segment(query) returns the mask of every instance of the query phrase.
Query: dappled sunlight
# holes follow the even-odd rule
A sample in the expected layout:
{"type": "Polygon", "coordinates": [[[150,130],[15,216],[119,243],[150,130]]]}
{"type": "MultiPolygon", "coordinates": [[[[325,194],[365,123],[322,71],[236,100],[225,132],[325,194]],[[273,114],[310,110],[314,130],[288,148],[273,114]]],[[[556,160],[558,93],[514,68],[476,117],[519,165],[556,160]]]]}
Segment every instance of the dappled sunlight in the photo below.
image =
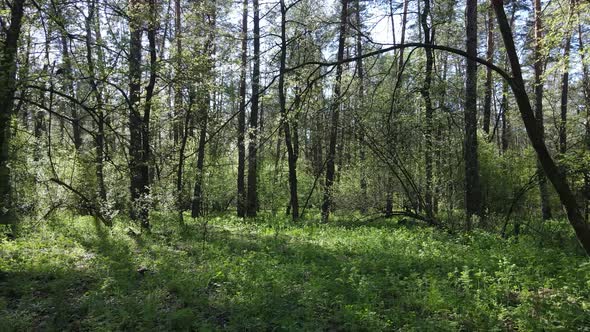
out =
{"type": "Polygon", "coordinates": [[[543,326],[579,326],[588,320],[588,287],[590,266],[583,257],[560,254],[557,249],[539,247],[522,238],[519,243],[484,234],[452,236],[430,228],[408,228],[388,219],[354,227],[345,221],[322,225],[277,223],[267,219],[244,223],[232,216],[212,218],[205,224],[201,219],[182,226],[161,227],[156,219],[152,233],[137,235],[128,231],[132,225],[120,224],[101,235],[90,218],[75,219],[75,226],[69,227],[64,223],[48,223],[42,230],[15,241],[3,241],[0,247],[2,266],[2,318],[18,329],[45,328],[92,329],[98,326],[113,330],[130,329],[329,329],[334,328],[382,330],[395,328],[426,329],[524,328],[533,329],[543,326]],[[548,317],[561,317],[558,324],[548,317]]]}

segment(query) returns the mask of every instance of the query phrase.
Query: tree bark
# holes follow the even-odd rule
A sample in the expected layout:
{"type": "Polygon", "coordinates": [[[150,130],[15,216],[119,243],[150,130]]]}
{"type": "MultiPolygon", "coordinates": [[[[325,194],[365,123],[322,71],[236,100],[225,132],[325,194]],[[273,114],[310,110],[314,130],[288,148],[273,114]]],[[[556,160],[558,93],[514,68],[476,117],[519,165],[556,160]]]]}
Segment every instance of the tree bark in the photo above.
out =
{"type": "MultiPolygon", "coordinates": [[[[98,196],[100,203],[104,203],[107,199],[105,182],[104,177],[105,143],[104,116],[103,108],[104,102],[102,92],[98,86],[97,74],[93,52],[93,29],[96,17],[96,0],[88,0],[88,13],[85,24],[86,32],[86,56],[90,82],[91,90],[95,98],[95,104],[93,108],[96,118],[96,132],[94,141],[96,153],[95,158],[95,173],[97,178],[98,196]]],[[[101,56],[97,60],[102,67],[103,65],[101,56]]]]}
{"type": "Polygon", "coordinates": [[[280,0],[281,14],[281,41],[279,79],[278,87],[279,98],[279,102],[283,132],[285,136],[285,143],[287,150],[289,179],[290,199],[290,210],[292,219],[296,221],[299,217],[299,211],[297,181],[297,170],[296,168],[298,156],[298,149],[294,148],[293,139],[297,137],[292,135],[290,123],[288,116],[286,107],[285,84],[286,54],[287,50],[286,29],[286,17],[288,8],[285,4],[284,0],[280,0]]]}
{"type": "Polygon", "coordinates": [[[341,90],[341,80],[343,69],[344,52],[347,27],[348,9],[348,0],[341,0],[341,10],[339,26],[339,40],[338,45],[336,73],[331,110],[332,115],[329,142],[329,147],[327,153],[326,175],[324,197],[322,207],[322,222],[327,222],[333,206],[333,186],[335,171],[335,160],[339,121],[341,90]]]}
{"type": "Polygon", "coordinates": [[[248,0],[243,0],[242,25],[241,66],[240,76],[239,97],[238,134],[238,163],[237,186],[237,217],[244,217],[246,210],[245,202],[246,196],[244,176],[245,174],[245,145],[244,141],[245,137],[246,107],[246,80],[247,58],[247,37],[248,32],[247,28],[248,10],[248,0]]]}
{"type": "MultiPolygon", "coordinates": [[[[365,95],[364,86],[364,72],[362,54],[363,54],[362,43],[362,32],[361,9],[360,0],[355,0],[356,20],[357,29],[356,38],[356,54],[358,58],[357,63],[356,61],[358,80],[358,108],[359,114],[362,114],[362,109],[364,106],[364,93],[365,95]]],[[[365,134],[363,130],[360,130],[359,135],[359,151],[360,173],[361,206],[361,212],[366,214],[368,203],[366,167],[365,163],[366,161],[366,149],[365,134]]],[[[391,11],[392,29],[394,25],[393,18],[393,11],[391,11]]],[[[390,0],[390,9],[392,9],[392,4],[390,0]]]]}
{"type": "MultiPolygon", "coordinates": [[[[585,128],[585,135],[584,140],[587,151],[590,151],[590,69],[587,64],[585,54],[585,48],[581,24],[579,24],[578,27],[579,52],[581,56],[582,70],[583,77],[582,81],[584,100],[584,106],[586,111],[585,128]]],[[[590,217],[590,207],[589,203],[590,199],[590,167],[588,164],[584,172],[584,188],[583,190],[586,201],[585,202],[585,214],[587,222],[590,217]]]]}
{"type": "Polygon", "coordinates": [[[252,92],[251,109],[249,125],[248,163],[248,177],[246,207],[246,215],[249,217],[255,217],[257,213],[257,205],[258,201],[257,186],[258,173],[257,168],[258,121],[259,101],[260,67],[260,38],[259,15],[259,0],[253,0],[253,9],[254,13],[253,26],[253,32],[254,36],[253,40],[254,48],[253,61],[252,92]]]}
{"type": "MultiPolygon", "coordinates": [[[[71,96],[75,96],[73,72],[68,43],[68,35],[64,26],[60,31],[60,39],[62,51],[62,72],[64,79],[62,80],[65,92],[71,96]]],[[[72,119],[72,136],[75,149],[80,152],[82,141],[80,123],[80,118],[77,105],[71,102],[66,103],[70,110],[72,119]]],[[[59,13],[61,19],[63,19],[59,13]]]]}
{"type": "MultiPolygon", "coordinates": [[[[535,42],[534,51],[534,82],[535,104],[535,116],[541,137],[544,141],[544,127],[543,104],[544,84],[543,80],[544,68],[544,63],[542,46],[543,30],[541,15],[542,13],[541,0],[533,0],[534,10],[534,38],[535,42]]],[[[543,167],[538,162],[537,166],[539,173],[539,184],[541,204],[542,216],[543,220],[550,219],[552,215],[549,200],[549,195],[546,182],[546,175],[543,171],[543,167]]]]}
{"type": "MultiPolygon", "coordinates": [[[[492,86],[493,72],[491,68],[487,67],[486,72],[485,93],[484,100],[483,123],[483,130],[486,134],[490,135],[490,125],[492,98],[492,86]]],[[[494,45],[494,36],[493,32],[494,28],[494,23],[493,10],[491,6],[488,11],[487,36],[487,47],[486,60],[493,63],[494,45]]]]}
{"type": "MultiPolygon", "coordinates": [[[[431,99],[430,90],[432,79],[432,73],[434,61],[433,52],[432,48],[425,48],[426,59],[425,70],[425,77],[421,91],[425,107],[425,148],[424,152],[425,156],[425,185],[424,206],[427,216],[432,219],[433,217],[433,141],[433,108],[431,99]]],[[[431,29],[428,22],[430,14],[430,0],[424,0],[424,7],[420,17],[421,24],[424,37],[424,44],[429,45],[433,43],[431,29]]]]}
{"type": "Polygon", "coordinates": [[[208,31],[204,49],[207,58],[206,60],[207,64],[203,74],[201,96],[199,105],[200,109],[199,114],[200,129],[197,159],[197,174],[194,189],[192,205],[192,211],[191,216],[194,218],[204,215],[203,205],[204,201],[203,188],[205,149],[209,114],[209,110],[213,92],[212,87],[214,79],[213,76],[215,47],[216,11],[216,1],[212,1],[211,7],[206,15],[208,22],[208,31]]]}
{"type": "MultiPolygon", "coordinates": [[[[400,44],[404,44],[405,43],[405,39],[407,22],[407,17],[409,0],[404,0],[401,27],[400,44]]],[[[404,48],[401,48],[399,54],[398,71],[400,71],[402,67],[403,69],[404,57],[404,48]]],[[[401,77],[401,72],[399,72],[398,78],[398,80],[400,75],[401,77]]]]}
{"type": "Polygon", "coordinates": [[[565,154],[567,150],[567,118],[568,104],[569,82],[569,62],[571,42],[571,36],[568,31],[564,51],[564,69],[562,74],[561,87],[560,119],[559,130],[559,151],[561,154],[565,154]]]}
{"type": "MultiPolygon", "coordinates": [[[[465,199],[466,221],[466,229],[470,230],[472,226],[472,216],[476,215],[481,217],[481,192],[479,174],[478,152],[477,131],[477,63],[471,59],[467,59],[465,94],[465,144],[464,148],[465,170],[465,199]]],[[[475,58],[477,55],[477,0],[467,0],[466,9],[467,35],[466,48],[468,56],[475,58]]]]}
{"type": "MultiPolygon", "coordinates": [[[[183,108],[183,95],[182,91],[183,83],[183,78],[182,71],[183,73],[182,40],[182,32],[181,9],[181,0],[174,0],[175,6],[175,30],[176,62],[176,70],[174,86],[174,111],[172,128],[174,145],[176,146],[181,138],[180,136],[184,129],[181,126],[181,122],[178,118],[182,112],[183,108]]],[[[177,195],[181,195],[180,191],[177,195]]]]}
{"type": "Polygon", "coordinates": [[[500,111],[501,113],[502,129],[501,146],[501,150],[504,154],[508,150],[510,142],[511,130],[509,116],[509,111],[508,92],[509,86],[507,81],[503,81],[502,90],[502,96],[501,107],[500,111]]]}
{"type": "Polygon", "coordinates": [[[129,66],[129,99],[130,105],[129,120],[130,142],[129,150],[130,186],[132,204],[131,215],[132,219],[140,222],[142,228],[149,228],[149,209],[145,201],[148,191],[148,179],[145,173],[144,158],[144,154],[146,154],[143,135],[146,130],[140,110],[141,80],[142,72],[141,68],[142,54],[142,22],[140,10],[141,4],[136,0],[130,0],[130,13],[129,29],[130,33],[129,66]]]}
{"type": "Polygon", "coordinates": [[[189,97],[190,101],[190,105],[185,111],[184,118],[182,122],[179,118],[183,111],[183,90],[184,76],[183,78],[182,33],[181,0],[174,0],[175,10],[175,33],[176,61],[174,89],[174,110],[172,126],[172,132],[174,147],[180,142],[178,164],[176,178],[176,189],[177,193],[176,198],[177,209],[179,214],[179,219],[182,224],[184,222],[183,213],[186,207],[183,192],[183,184],[185,153],[188,136],[188,129],[192,114],[191,110],[194,93],[189,97]]]}
{"type": "Polygon", "coordinates": [[[0,224],[9,224],[14,225],[16,222],[16,216],[13,209],[11,198],[11,191],[10,170],[9,166],[10,158],[9,152],[11,133],[10,126],[13,110],[15,89],[16,85],[16,67],[18,48],[18,41],[20,36],[25,0],[13,0],[10,16],[10,24],[6,32],[5,38],[2,42],[3,49],[0,52],[0,224]]]}

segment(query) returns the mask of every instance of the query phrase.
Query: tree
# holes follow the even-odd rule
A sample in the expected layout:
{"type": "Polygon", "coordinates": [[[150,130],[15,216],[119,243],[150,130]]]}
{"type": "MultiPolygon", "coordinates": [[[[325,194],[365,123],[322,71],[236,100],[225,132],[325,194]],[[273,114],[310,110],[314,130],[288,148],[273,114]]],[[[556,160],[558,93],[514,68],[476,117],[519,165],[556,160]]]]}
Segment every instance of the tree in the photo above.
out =
{"type": "MultiPolygon", "coordinates": [[[[94,140],[96,153],[95,160],[95,172],[97,180],[97,191],[100,204],[104,204],[107,199],[107,192],[105,182],[104,170],[105,152],[105,125],[104,102],[103,93],[99,87],[97,76],[97,71],[95,63],[98,63],[100,68],[104,68],[104,60],[100,50],[97,60],[95,60],[93,43],[97,40],[101,40],[99,30],[97,26],[98,23],[96,9],[96,0],[88,0],[88,14],[85,22],[86,36],[85,44],[86,48],[86,57],[90,87],[95,99],[95,105],[91,112],[95,114],[96,122],[96,134],[94,140]],[[92,35],[96,35],[95,39],[92,35]]],[[[74,128],[80,124],[75,123],[74,128]]]]}
{"type": "MultiPolygon", "coordinates": [[[[582,67],[582,87],[584,99],[584,105],[586,112],[584,140],[585,142],[586,151],[590,151],[590,69],[586,61],[587,59],[585,55],[585,46],[583,37],[581,24],[578,24],[578,31],[579,49],[581,57],[582,67]]],[[[585,212],[586,220],[590,220],[590,208],[589,204],[590,198],[590,168],[587,167],[584,171],[584,195],[586,199],[585,206],[585,212]]]]}
{"type": "Polygon", "coordinates": [[[327,222],[333,205],[333,187],[335,171],[335,160],[337,139],[340,110],[341,88],[341,81],[343,69],[344,51],[347,28],[348,10],[348,0],[341,0],[341,9],[339,25],[339,33],[337,57],[336,74],[331,106],[331,123],[329,139],[329,145],[327,153],[326,172],[324,194],[324,198],[322,206],[322,222],[327,222]]]}
{"type": "Polygon", "coordinates": [[[465,206],[467,222],[466,226],[468,230],[472,228],[472,216],[476,215],[481,217],[481,197],[477,145],[477,63],[472,59],[477,57],[477,0],[467,0],[466,7],[467,36],[466,45],[467,54],[470,58],[467,59],[465,91],[465,145],[464,150],[465,158],[465,206]]]}
{"type": "MultiPolygon", "coordinates": [[[[541,137],[544,140],[543,98],[544,90],[543,76],[545,63],[543,53],[543,47],[542,43],[543,39],[543,33],[541,1],[539,0],[533,0],[534,6],[534,23],[535,27],[534,32],[534,77],[535,111],[535,116],[541,137]]],[[[549,195],[546,183],[546,175],[548,174],[543,175],[543,168],[539,163],[538,168],[539,174],[539,183],[541,203],[543,221],[551,218],[551,208],[549,204],[549,195]]]]}
{"type": "Polygon", "coordinates": [[[11,197],[10,158],[10,141],[11,135],[10,124],[13,113],[14,99],[16,87],[16,65],[18,49],[18,43],[21,31],[22,20],[24,13],[24,6],[25,0],[13,0],[12,7],[10,13],[10,23],[7,28],[3,26],[5,38],[0,41],[0,152],[0,224],[14,224],[16,220],[16,216],[13,209],[11,197]]]}
{"type": "Polygon", "coordinates": [[[248,1],[244,0],[242,14],[242,26],[241,67],[240,72],[239,95],[238,132],[238,163],[237,186],[237,215],[240,217],[244,217],[246,212],[246,208],[245,204],[246,194],[244,177],[245,171],[245,145],[244,141],[245,137],[246,109],[246,80],[247,58],[247,37],[248,1]]]}
{"type": "MultiPolygon", "coordinates": [[[[362,38],[363,36],[361,14],[361,7],[360,0],[355,0],[356,28],[356,55],[358,59],[356,63],[358,79],[358,111],[361,112],[364,105],[365,95],[363,59],[362,58],[363,51],[362,38]]],[[[364,132],[361,127],[359,135],[359,161],[361,169],[360,180],[360,184],[362,205],[361,210],[364,214],[368,211],[366,205],[368,199],[367,194],[367,176],[365,168],[366,157],[365,136],[364,132]]],[[[394,24],[392,14],[392,27],[394,24]]],[[[391,0],[390,2],[390,10],[391,8],[391,0]]]]}
{"type": "Polygon", "coordinates": [[[253,7],[254,15],[253,24],[254,44],[252,86],[252,95],[249,128],[248,161],[248,177],[246,207],[246,215],[250,217],[255,217],[257,213],[257,205],[258,201],[257,186],[258,175],[257,166],[258,123],[259,97],[260,91],[259,87],[260,83],[260,49],[259,4],[258,0],[253,0],[253,7]]]}
{"type": "MultiPolygon", "coordinates": [[[[143,13],[141,3],[136,0],[131,0],[130,5],[129,30],[130,36],[129,56],[128,60],[129,66],[129,124],[130,140],[129,151],[130,187],[132,203],[132,219],[140,221],[142,228],[149,229],[149,208],[146,201],[146,197],[149,193],[149,184],[148,165],[146,164],[149,145],[149,137],[143,137],[149,130],[149,125],[145,123],[145,114],[142,116],[140,109],[142,67],[142,51],[143,13]]],[[[152,40],[155,44],[154,32],[150,32],[148,38],[150,41],[150,61],[155,49],[152,53],[152,40]]],[[[149,102],[146,99],[144,112],[150,109],[149,102]]],[[[148,86],[153,94],[152,75],[148,86]]],[[[155,81],[155,74],[153,78],[155,81]]]]}
{"type": "Polygon", "coordinates": [[[569,71],[570,53],[572,34],[570,30],[571,28],[571,20],[573,16],[573,12],[575,9],[575,0],[572,0],[569,7],[570,12],[566,28],[569,31],[566,31],[563,59],[564,63],[561,81],[560,115],[559,132],[559,151],[561,154],[565,154],[567,150],[567,119],[568,105],[569,83],[569,71]]]}
{"type": "Polygon", "coordinates": [[[194,188],[192,203],[192,210],[191,214],[193,218],[202,216],[203,212],[203,183],[204,171],[205,149],[206,143],[209,112],[213,91],[212,87],[214,79],[213,77],[215,44],[216,14],[216,2],[213,1],[208,7],[204,19],[207,23],[205,44],[203,48],[205,63],[202,73],[200,73],[201,81],[198,104],[199,110],[198,114],[200,127],[197,155],[196,169],[197,173],[194,188]]]}
{"type": "Polygon", "coordinates": [[[287,154],[289,174],[289,187],[290,201],[289,205],[292,219],[296,221],[299,217],[299,209],[297,185],[297,162],[298,156],[296,136],[291,133],[291,127],[289,117],[286,106],[285,85],[287,49],[287,40],[286,31],[287,13],[291,6],[286,6],[285,1],[280,0],[281,22],[281,33],[279,78],[278,89],[282,128],[285,136],[285,143],[287,150],[287,154]],[[293,141],[295,139],[295,145],[293,141]]]}
{"type": "Polygon", "coordinates": [[[555,189],[563,205],[567,212],[568,219],[576,234],[577,238],[584,249],[590,256],[590,229],[579,209],[575,196],[570,188],[565,176],[557,166],[550,155],[545,144],[543,132],[536,119],[526,92],[521,67],[516,50],[511,30],[503,6],[502,0],[492,0],[492,2],[504,43],[512,71],[511,87],[516,99],[522,119],[524,123],[528,136],[536,152],[539,163],[555,189]]]}
{"type": "MultiPolygon", "coordinates": [[[[486,70],[485,93],[484,101],[483,122],[483,130],[486,134],[490,135],[490,125],[492,102],[492,94],[493,76],[493,72],[491,68],[487,67],[486,70]]],[[[490,4],[490,8],[487,12],[488,19],[487,22],[487,43],[486,60],[493,63],[494,47],[494,23],[493,10],[490,4]]]]}
{"type": "MultiPolygon", "coordinates": [[[[424,101],[425,109],[425,180],[426,184],[425,193],[425,210],[429,218],[433,218],[433,130],[433,109],[430,92],[430,88],[432,83],[432,74],[434,61],[432,48],[426,47],[425,50],[426,56],[425,73],[425,77],[421,92],[424,101]]],[[[430,5],[430,0],[424,0],[424,7],[420,17],[425,45],[430,45],[434,43],[433,39],[434,35],[429,25],[430,5]]]]}

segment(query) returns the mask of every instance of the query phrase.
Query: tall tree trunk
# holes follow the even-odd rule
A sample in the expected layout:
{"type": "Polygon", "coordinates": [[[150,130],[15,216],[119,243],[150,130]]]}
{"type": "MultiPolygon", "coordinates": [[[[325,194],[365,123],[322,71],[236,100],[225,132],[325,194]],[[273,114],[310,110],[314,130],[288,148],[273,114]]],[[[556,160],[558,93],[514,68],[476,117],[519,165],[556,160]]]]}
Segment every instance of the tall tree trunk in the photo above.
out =
{"type": "MultiPolygon", "coordinates": [[[[421,92],[424,101],[425,109],[425,152],[425,197],[425,211],[429,218],[433,219],[433,195],[432,191],[433,183],[433,108],[431,99],[430,90],[432,79],[432,73],[434,61],[432,48],[424,48],[426,55],[425,76],[421,92]]],[[[430,7],[430,0],[424,0],[424,7],[420,17],[421,24],[424,37],[424,44],[429,45],[433,43],[431,29],[429,25],[430,7]]]]}
{"type": "MultiPolygon", "coordinates": [[[[492,100],[492,82],[493,77],[491,68],[487,67],[486,71],[485,94],[484,99],[483,122],[483,129],[486,134],[490,135],[490,124],[492,100]]],[[[494,46],[494,36],[493,32],[494,28],[494,23],[493,10],[491,4],[488,11],[487,34],[487,49],[486,58],[490,63],[493,62],[494,46]]]]}
{"type": "Polygon", "coordinates": [[[253,9],[254,13],[253,26],[253,32],[254,36],[253,41],[254,45],[252,87],[252,100],[249,127],[248,162],[248,177],[246,211],[246,215],[250,217],[255,217],[257,213],[258,194],[257,193],[257,180],[258,174],[257,167],[258,121],[259,99],[260,69],[260,38],[259,15],[259,0],[253,0],[253,9]]]}
{"type": "MultiPolygon", "coordinates": [[[[156,32],[158,25],[158,18],[156,0],[149,0],[149,18],[147,31],[148,45],[148,51],[150,59],[149,66],[149,75],[148,84],[145,89],[146,93],[144,108],[142,131],[142,144],[143,148],[142,163],[142,171],[144,179],[146,179],[147,186],[146,193],[149,193],[149,186],[152,181],[154,173],[152,169],[153,159],[150,143],[151,139],[150,132],[150,120],[155,87],[157,75],[157,61],[156,38],[156,32]]],[[[149,223],[145,226],[149,227],[149,223]]]]}
{"type": "MultiPolygon", "coordinates": [[[[534,51],[534,82],[535,104],[535,116],[541,137],[544,141],[543,97],[544,91],[543,72],[544,74],[544,62],[542,46],[543,30],[541,15],[542,13],[541,0],[533,0],[534,8],[534,23],[535,27],[534,32],[534,38],[535,42],[534,51]]],[[[538,161],[537,167],[540,174],[539,177],[539,184],[542,214],[543,221],[551,218],[551,210],[549,202],[549,195],[546,180],[546,175],[543,171],[542,165],[538,161]]]]}
{"type": "Polygon", "coordinates": [[[10,124],[13,110],[16,81],[18,42],[20,35],[25,0],[13,0],[10,15],[10,24],[6,32],[5,39],[1,44],[3,49],[0,50],[0,224],[15,224],[16,220],[16,216],[13,209],[11,198],[11,193],[10,170],[9,164],[10,160],[9,152],[11,132],[10,131],[10,124]]]}
{"type": "Polygon", "coordinates": [[[240,76],[239,97],[238,134],[238,163],[237,186],[237,213],[238,217],[245,217],[245,203],[246,195],[244,178],[245,172],[245,145],[244,141],[245,137],[246,107],[246,80],[247,58],[247,41],[248,35],[247,31],[248,9],[248,0],[243,0],[242,25],[241,66],[240,76]]]}
{"type": "Polygon", "coordinates": [[[176,179],[177,201],[177,205],[179,216],[180,224],[184,223],[184,219],[183,214],[185,207],[185,203],[183,195],[183,184],[185,153],[187,143],[189,135],[189,128],[191,120],[192,114],[192,108],[194,104],[195,94],[194,88],[191,85],[189,95],[189,103],[185,112],[184,117],[184,122],[182,126],[178,126],[177,130],[182,129],[182,133],[180,133],[180,140],[179,159],[178,163],[176,179]]]}
{"type": "Polygon", "coordinates": [[[280,0],[281,14],[281,42],[280,59],[279,82],[278,84],[279,102],[283,132],[285,136],[285,143],[287,150],[289,180],[290,198],[290,210],[293,221],[299,219],[299,213],[297,181],[297,172],[296,167],[298,156],[298,149],[295,149],[292,141],[294,137],[291,132],[290,120],[289,120],[286,107],[285,84],[286,55],[287,51],[286,28],[286,17],[288,8],[285,4],[284,0],[280,0]]]}
{"type": "MultiPolygon", "coordinates": [[[[585,136],[584,140],[587,151],[590,151],[590,69],[587,64],[585,54],[585,48],[581,24],[579,24],[578,27],[579,52],[581,56],[582,70],[583,77],[582,81],[584,98],[584,105],[586,113],[585,126],[585,136]]],[[[588,221],[590,217],[590,207],[589,203],[590,199],[590,165],[586,165],[586,169],[584,171],[584,189],[583,189],[586,200],[585,205],[585,212],[586,220],[588,221]]]]}
{"type": "Polygon", "coordinates": [[[202,97],[199,104],[200,108],[199,115],[200,129],[197,159],[197,174],[194,189],[192,205],[192,217],[194,218],[203,215],[203,188],[205,149],[209,112],[213,91],[212,90],[213,80],[215,42],[214,44],[216,24],[216,1],[212,1],[207,15],[208,25],[208,31],[204,49],[207,59],[207,63],[206,68],[202,76],[203,85],[201,93],[202,97]]]}
{"type": "MultiPolygon", "coordinates": [[[[183,96],[182,92],[183,84],[183,74],[182,76],[183,68],[182,45],[182,32],[181,9],[181,0],[174,0],[175,6],[175,30],[176,62],[176,69],[174,87],[174,111],[172,128],[174,145],[176,146],[181,138],[180,136],[184,129],[181,126],[181,121],[179,117],[183,110],[183,96]]],[[[179,191],[178,196],[183,195],[179,191]]]]}
{"type": "MultiPolygon", "coordinates": [[[[508,98],[509,88],[509,84],[506,80],[502,80],[502,85],[501,115],[502,126],[501,149],[502,153],[505,153],[509,148],[511,140],[512,131],[509,114],[510,114],[510,107],[508,98]]],[[[511,30],[513,29],[516,16],[516,6],[512,6],[509,25],[511,30]]],[[[510,63],[508,57],[509,56],[504,56],[505,67],[509,67],[510,63]]],[[[492,5],[492,12],[493,10],[493,3],[492,5]]]]}
{"type": "Polygon", "coordinates": [[[142,5],[136,0],[130,0],[130,12],[131,12],[129,24],[130,38],[129,61],[129,99],[130,105],[129,120],[130,142],[129,150],[130,186],[132,204],[131,215],[132,219],[140,222],[142,227],[149,227],[149,219],[148,221],[149,210],[145,201],[147,191],[148,179],[145,177],[143,164],[145,151],[143,151],[144,147],[143,134],[145,130],[142,117],[140,110],[141,78],[142,74],[141,64],[142,58],[141,54],[142,50],[142,22],[139,12],[142,5]]]}
{"type": "MultiPolygon", "coordinates": [[[[362,109],[364,106],[364,72],[362,56],[363,55],[362,42],[362,32],[361,9],[360,0],[355,0],[356,20],[357,29],[356,38],[356,55],[359,59],[356,61],[358,80],[358,103],[359,107],[358,108],[359,114],[362,114],[362,109]]],[[[366,146],[364,130],[361,129],[359,133],[359,151],[360,173],[361,206],[361,212],[366,214],[367,210],[368,201],[367,188],[367,179],[365,166],[366,158],[366,146]]],[[[390,7],[392,23],[392,28],[394,27],[392,3],[390,0],[390,7]]],[[[395,33],[394,35],[394,43],[395,41],[395,33]]]]}
{"type": "Polygon", "coordinates": [[[183,122],[179,117],[183,111],[183,90],[184,76],[183,78],[182,33],[181,0],[174,0],[175,10],[175,32],[176,62],[174,89],[174,111],[172,127],[172,132],[173,140],[175,147],[180,141],[179,155],[176,178],[176,190],[177,194],[176,199],[177,208],[180,222],[184,223],[183,213],[186,207],[183,192],[183,184],[185,153],[188,136],[188,129],[192,112],[190,112],[194,95],[188,96],[191,100],[191,104],[185,111],[183,122]]]}
{"type": "Polygon", "coordinates": [[[541,129],[538,125],[527,94],[523,78],[520,64],[514,43],[511,29],[505,14],[502,0],[492,0],[498,23],[511,66],[513,78],[511,81],[511,87],[516,99],[525,128],[542,167],[551,182],[567,212],[569,222],[574,230],[579,241],[586,253],[590,255],[590,228],[580,211],[577,201],[564,175],[559,169],[549,153],[545,144],[541,129]]]}
{"type": "Polygon", "coordinates": [[[203,180],[204,168],[205,148],[209,106],[210,102],[210,97],[208,92],[207,92],[200,101],[199,120],[200,127],[198,148],[197,153],[197,161],[196,168],[197,172],[192,200],[191,215],[194,218],[198,217],[203,215],[203,180]]]}
{"type": "Polygon", "coordinates": [[[559,151],[561,154],[565,154],[567,150],[567,116],[568,106],[569,80],[569,62],[571,42],[571,36],[568,31],[568,34],[566,40],[564,52],[564,69],[562,74],[561,89],[560,121],[559,130],[559,151]]]}
{"type": "MultiPolygon", "coordinates": [[[[279,103],[281,111],[281,122],[283,126],[283,132],[285,135],[285,145],[287,148],[287,161],[289,168],[289,210],[291,213],[291,218],[296,221],[299,217],[299,200],[297,196],[297,167],[298,149],[294,148],[292,140],[295,138],[295,145],[298,145],[296,132],[298,127],[293,128],[295,136],[291,134],[291,127],[287,111],[285,92],[285,68],[287,60],[287,36],[286,32],[287,26],[287,8],[284,0],[280,0],[281,10],[281,48],[279,74],[279,103]]],[[[295,93],[299,94],[299,90],[295,93]]],[[[297,95],[296,98],[300,97],[297,95]]]]}
{"type": "MultiPolygon", "coordinates": [[[[104,118],[103,106],[104,102],[102,92],[98,87],[98,83],[95,62],[93,52],[94,48],[93,31],[92,31],[95,24],[96,15],[96,0],[88,0],[88,13],[85,24],[86,32],[86,57],[90,81],[91,90],[95,98],[95,105],[93,109],[96,117],[96,133],[94,141],[95,147],[95,173],[97,178],[98,196],[100,203],[104,203],[107,199],[106,192],[106,187],[104,177],[105,143],[104,118]]],[[[102,67],[102,57],[99,56],[97,60],[102,67]]]]}
{"type": "Polygon", "coordinates": [[[329,147],[327,153],[326,174],[324,196],[322,207],[322,222],[327,222],[331,211],[333,207],[333,186],[335,171],[335,159],[340,110],[341,96],[341,80],[343,69],[342,64],[344,57],[344,51],[347,27],[348,11],[348,0],[341,0],[341,12],[339,25],[339,36],[336,72],[331,110],[332,115],[329,142],[329,147]]]}
{"type": "MultiPolygon", "coordinates": [[[[467,59],[465,93],[465,144],[464,148],[465,170],[465,195],[466,227],[469,231],[472,226],[472,216],[476,215],[481,217],[481,192],[479,174],[477,133],[477,63],[471,59],[467,59]]],[[[477,57],[477,0],[467,0],[466,7],[467,36],[466,45],[467,54],[471,57],[477,57]]]]}
{"type": "Polygon", "coordinates": [[[569,75],[570,53],[572,34],[572,21],[574,13],[576,10],[576,0],[570,0],[569,13],[566,29],[567,28],[564,50],[564,67],[562,75],[561,90],[560,121],[559,130],[559,150],[561,154],[565,154],[567,150],[567,117],[568,107],[569,81],[569,75]]]}

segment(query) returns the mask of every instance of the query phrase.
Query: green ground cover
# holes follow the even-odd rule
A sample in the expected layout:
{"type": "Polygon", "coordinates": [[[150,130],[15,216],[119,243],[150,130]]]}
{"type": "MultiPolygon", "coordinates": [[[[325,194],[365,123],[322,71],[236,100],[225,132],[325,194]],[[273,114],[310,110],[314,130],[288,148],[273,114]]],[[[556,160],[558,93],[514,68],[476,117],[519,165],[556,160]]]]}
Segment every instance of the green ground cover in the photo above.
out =
{"type": "Polygon", "coordinates": [[[590,264],[588,258],[561,243],[539,242],[530,237],[505,240],[486,233],[453,234],[417,225],[399,225],[396,220],[380,220],[368,222],[337,220],[326,225],[309,222],[291,224],[275,218],[262,218],[247,223],[230,216],[191,221],[183,227],[167,216],[155,216],[152,234],[134,235],[131,224],[119,220],[111,230],[97,226],[91,218],[63,218],[32,227],[25,225],[18,239],[2,239],[0,243],[0,331],[56,330],[129,331],[166,330],[195,331],[218,330],[356,330],[376,331],[380,330],[421,331],[541,330],[588,331],[590,326],[590,264]]]}

